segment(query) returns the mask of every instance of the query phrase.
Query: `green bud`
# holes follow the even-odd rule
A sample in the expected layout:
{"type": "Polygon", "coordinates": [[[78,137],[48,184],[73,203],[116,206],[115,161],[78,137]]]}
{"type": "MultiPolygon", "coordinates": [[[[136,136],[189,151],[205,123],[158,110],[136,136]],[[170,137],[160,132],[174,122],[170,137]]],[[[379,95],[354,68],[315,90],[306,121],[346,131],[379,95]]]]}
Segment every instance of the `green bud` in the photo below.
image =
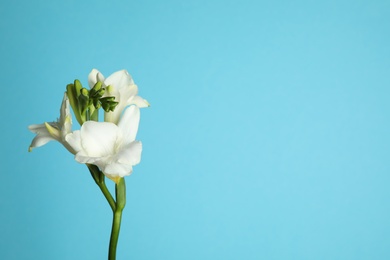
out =
{"type": "Polygon", "coordinates": [[[66,92],[69,99],[69,101],[73,110],[76,111],[77,111],[77,97],[75,89],[74,84],[68,84],[66,87],[66,92]]]}
{"type": "Polygon", "coordinates": [[[93,99],[92,102],[93,102],[93,106],[97,109],[100,109],[98,107],[100,104],[98,99],[93,99]]]}
{"type": "Polygon", "coordinates": [[[105,98],[101,98],[100,101],[101,105],[105,112],[114,111],[115,107],[117,106],[119,102],[114,101],[115,99],[115,97],[103,97],[105,98]]]}
{"type": "Polygon", "coordinates": [[[89,97],[88,103],[88,107],[94,106],[93,105],[93,103],[94,99],[90,98],[89,97]]]}
{"type": "Polygon", "coordinates": [[[98,92],[99,97],[102,97],[104,95],[105,91],[105,89],[100,89],[98,92]]]}
{"type": "Polygon", "coordinates": [[[77,79],[75,81],[74,79],[74,84],[77,97],[80,95],[80,92],[82,88],[82,86],[81,82],[77,79]]]}
{"type": "Polygon", "coordinates": [[[86,88],[82,88],[78,97],[78,101],[80,112],[84,117],[85,113],[89,106],[89,92],[86,88]]]}
{"type": "Polygon", "coordinates": [[[103,103],[104,102],[105,103],[115,101],[115,97],[111,96],[109,97],[105,97],[98,99],[103,103]]]}
{"type": "Polygon", "coordinates": [[[86,97],[90,96],[89,95],[89,92],[86,88],[82,88],[80,94],[86,97]]]}
{"type": "Polygon", "coordinates": [[[110,111],[114,111],[116,107],[119,103],[120,102],[112,102],[110,105],[110,111]]]}
{"type": "Polygon", "coordinates": [[[74,112],[76,118],[80,125],[82,125],[83,122],[81,117],[80,114],[78,103],[78,96],[76,86],[73,84],[68,84],[66,88],[66,92],[69,99],[69,102],[74,112]]]}
{"type": "Polygon", "coordinates": [[[102,87],[102,82],[98,81],[94,86],[93,88],[95,91],[99,91],[102,87]]]}
{"type": "Polygon", "coordinates": [[[102,97],[103,93],[104,95],[104,88],[102,93],[101,91],[102,89],[102,82],[97,82],[94,86],[90,91],[90,97],[93,98],[98,98],[102,97]]]}

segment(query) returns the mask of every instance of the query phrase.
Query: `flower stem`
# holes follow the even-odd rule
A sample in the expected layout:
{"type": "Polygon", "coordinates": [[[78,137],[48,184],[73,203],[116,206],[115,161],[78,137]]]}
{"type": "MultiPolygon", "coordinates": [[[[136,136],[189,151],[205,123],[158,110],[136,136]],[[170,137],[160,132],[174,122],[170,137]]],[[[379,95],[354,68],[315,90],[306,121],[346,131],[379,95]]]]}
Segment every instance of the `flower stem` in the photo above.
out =
{"type": "Polygon", "coordinates": [[[96,183],[99,187],[107,200],[112,210],[115,211],[116,207],[116,204],[114,200],[105,183],[105,177],[103,173],[101,172],[97,166],[90,164],[86,164],[92,176],[96,183]]]}
{"type": "Polygon", "coordinates": [[[108,259],[111,260],[115,260],[116,258],[116,251],[119,235],[121,222],[122,212],[125,206],[126,202],[126,190],[124,178],[120,178],[118,182],[115,187],[116,193],[116,207],[114,211],[113,209],[113,220],[110,241],[109,250],[109,254],[108,259]]]}

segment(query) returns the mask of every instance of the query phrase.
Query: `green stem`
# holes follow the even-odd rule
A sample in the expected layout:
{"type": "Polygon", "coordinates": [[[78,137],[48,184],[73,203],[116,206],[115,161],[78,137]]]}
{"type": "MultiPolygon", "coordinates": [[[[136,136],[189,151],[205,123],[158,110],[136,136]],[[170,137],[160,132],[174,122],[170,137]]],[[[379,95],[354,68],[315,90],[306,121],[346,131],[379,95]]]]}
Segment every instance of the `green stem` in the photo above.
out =
{"type": "Polygon", "coordinates": [[[115,260],[116,258],[116,251],[119,235],[121,222],[122,212],[125,206],[126,202],[126,190],[124,178],[120,178],[118,182],[115,187],[116,193],[116,208],[113,212],[113,220],[110,241],[109,250],[109,254],[108,259],[111,260],[115,260]]]}
{"type": "Polygon", "coordinates": [[[99,109],[94,109],[93,111],[89,111],[93,113],[90,114],[90,120],[95,121],[99,121],[98,119],[98,115],[99,109]]]}
{"type": "Polygon", "coordinates": [[[109,204],[113,212],[116,208],[116,203],[114,199],[108,189],[105,183],[105,177],[103,173],[101,172],[97,166],[90,164],[86,164],[92,176],[96,183],[99,187],[109,204]]]}

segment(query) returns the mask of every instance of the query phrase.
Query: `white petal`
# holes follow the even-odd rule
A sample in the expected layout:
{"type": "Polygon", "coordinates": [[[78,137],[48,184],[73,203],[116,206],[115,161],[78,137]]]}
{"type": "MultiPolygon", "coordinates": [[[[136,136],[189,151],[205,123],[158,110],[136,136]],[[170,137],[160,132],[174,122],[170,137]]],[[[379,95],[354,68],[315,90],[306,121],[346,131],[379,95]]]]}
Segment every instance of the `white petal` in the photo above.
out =
{"type": "Polygon", "coordinates": [[[64,123],[63,121],[63,127],[62,125],[61,132],[62,140],[65,140],[66,135],[70,134],[72,132],[71,127],[72,129],[72,123],[71,116],[67,116],[65,119],[64,123]]]}
{"type": "Polygon", "coordinates": [[[128,105],[132,105],[133,104],[141,108],[147,107],[151,106],[150,105],[148,101],[144,99],[139,96],[135,96],[128,101],[128,105]]]}
{"type": "Polygon", "coordinates": [[[75,156],[75,160],[79,162],[80,163],[84,163],[94,164],[99,166],[100,168],[101,166],[98,165],[100,163],[102,166],[103,165],[107,164],[102,159],[102,157],[91,157],[85,154],[84,151],[79,151],[75,156]]]}
{"type": "Polygon", "coordinates": [[[45,134],[40,134],[35,137],[30,145],[29,149],[31,152],[32,148],[34,148],[39,147],[44,145],[50,141],[55,140],[49,133],[45,134]]]}
{"type": "Polygon", "coordinates": [[[29,125],[28,127],[31,132],[36,133],[42,132],[46,132],[48,133],[47,129],[46,128],[45,124],[35,124],[33,125],[29,125]]]}
{"type": "Polygon", "coordinates": [[[61,134],[58,123],[54,123],[48,124],[50,123],[45,123],[46,128],[48,133],[56,140],[58,141],[62,141],[61,134]]]}
{"type": "Polygon", "coordinates": [[[116,156],[118,163],[128,164],[131,165],[135,165],[139,163],[141,159],[142,147],[142,143],[138,141],[135,141],[123,147],[122,148],[116,156]]]}
{"type": "Polygon", "coordinates": [[[132,78],[129,73],[125,70],[120,70],[122,71],[118,71],[112,74],[105,80],[105,84],[108,86],[109,85],[111,85],[118,89],[121,89],[122,87],[126,87],[130,85],[134,84],[134,82],[132,78]]]}
{"type": "Polygon", "coordinates": [[[88,77],[88,83],[90,88],[91,88],[99,81],[104,82],[105,78],[104,78],[103,74],[100,73],[97,69],[93,69],[90,73],[88,77]]]}
{"type": "MultiPolygon", "coordinates": [[[[125,109],[127,107],[127,103],[125,102],[119,102],[117,106],[115,107],[114,111],[105,112],[104,117],[104,121],[106,122],[110,122],[116,124],[118,124],[120,117],[122,113],[125,109]]],[[[119,100],[119,93],[117,98],[116,96],[116,100],[119,100]]]]}
{"type": "Polygon", "coordinates": [[[120,98],[120,102],[123,102],[127,104],[128,106],[129,101],[135,96],[138,94],[138,89],[137,85],[133,84],[122,88],[119,90],[120,98]]]}
{"type": "Polygon", "coordinates": [[[140,111],[138,107],[136,106],[130,106],[125,110],[123,115],[122,116],[119,121],[118,126],[121,130],[123,134],[123,142],[124,144],[128,144],[135,140],[135,139],[138,129],[140,117],[140,111]]]}
{"type": "Polygon", "coordinates": [[[107,175],[112,178],[119,177],[117,176],[122,177],[130,175],[132,172],[132,166],[130,165],[118,163],[112,163],[107,165],[102,169],[102,170],[105,175],[107,175]]]}
{"type": "Polygon", "coordinates": [[[65,136],[65,140],[69,145],[75,152],[76,153],[80,151],[82,149],[81,144],[80,131],[78,130],[65,136]]]}
{"type": "Polygon", "coordinates": [[[60,111],[60,122],[64,122],[66,117],[70,114],[70,110],[69,101],[66,91],[64,94],[64,96],[61,104],[60,111]]]}
{"type": "Polygon", "coordinates": [[[114,153],[117,139],[121,139],[121,133],[118,127],[114,124],[105,122],[101,122],[87,121],[82,125],[81,130],[81,145],[84,150],[88,156],[95,157],[103,157],[114,153]]]}
{"type": "Polygon", "coordinates": [[[122,113],[127,106],[131,104],[132,103],[128,101],[133,99],[134,95],[136,95],[138,91],[138,90],[137,86],[133,84],[126,87],[124,87],[118,90],[119,89],[114,88],[114,89],[109,95],[115,96],[115,101],[119,102],[118,104],[112,112],[105,112],[105,121],[107,122],[111,122],[117,124],[122,113]]]}
{"type": "Polygon", "coordinates": [[[59,126],[61,130],[62,139],[63,138],[68,134],[71,133],[72,123],[72,119],[70,109],[70,105],[68,97],[66,93],[66,91],[61,105],[60,112],[60,119],[59,126]]]}

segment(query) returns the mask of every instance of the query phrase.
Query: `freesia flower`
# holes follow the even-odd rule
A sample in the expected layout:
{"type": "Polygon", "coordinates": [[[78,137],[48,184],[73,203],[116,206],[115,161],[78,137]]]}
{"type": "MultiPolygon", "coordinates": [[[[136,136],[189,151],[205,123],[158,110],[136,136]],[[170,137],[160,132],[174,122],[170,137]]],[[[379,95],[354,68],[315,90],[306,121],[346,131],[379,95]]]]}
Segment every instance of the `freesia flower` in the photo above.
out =
{"type": "Polygon", "coordinates": [[[98,166],[106,176],[116,182],[119,178],[132,174],[132,167],[140,162],[141,156],[142,146],[141,142],[135,140],[138,129],[140,114],[138,106],[130,106],[124,112],[117,125],[110,122],[102,122],[88,121],[84,123],[79,131],[76,131],[67,136],[66,140],[73,148],[77,152],[74,159],[80,163],[92,164],[98,166]]]}
{"type": "Polygon", "coordinates": [[[42,146],[52,140],[55,140],[63,144],[70,152],[74,154],[75,150],[67,143],[65,139],[68,134],[71,133],[72,123],[72,117],[71,119],[69,100],[65,92],[63,99],[60,110],[60,118],[55,122],[47,122],[40,124],[31,125],[28,127],[30,131],[37,134],[35,138],[33,139],[28,151],[32,151],[33,148],[42,146]]]}
{"type": "Polygon", "coordinates": [[[119,120],[121,114],[127,105],[135,105],[141,108],[150,106],[150,104],[144,99],[137,95],[138,93],[138,89],[129,73],[125,70],[118,71],[106,78],[98,70],[94,69],[90,72],[88,78],[88,82],[91,89],[98,81],[103,82],[103,87],[107,87],[107,90],[105,96],[114,96],[116,102],[119,102],[117,106],[114,111],[106,112],[104,117],[106,122],[111,122],[117,124],[119,120]]]}

